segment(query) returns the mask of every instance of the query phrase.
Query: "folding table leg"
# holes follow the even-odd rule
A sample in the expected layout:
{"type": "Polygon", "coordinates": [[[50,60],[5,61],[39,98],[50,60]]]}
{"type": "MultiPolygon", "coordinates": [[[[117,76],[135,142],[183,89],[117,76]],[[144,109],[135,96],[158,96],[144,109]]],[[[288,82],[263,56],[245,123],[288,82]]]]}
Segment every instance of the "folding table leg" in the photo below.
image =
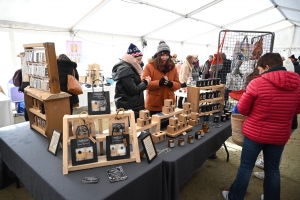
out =
{"type": "Polygon", "coordinates": [[[223,144],[226,152],[227,154],[227,162],[229,162],[229,153],[226,145],[225,142],[223,144]]]}

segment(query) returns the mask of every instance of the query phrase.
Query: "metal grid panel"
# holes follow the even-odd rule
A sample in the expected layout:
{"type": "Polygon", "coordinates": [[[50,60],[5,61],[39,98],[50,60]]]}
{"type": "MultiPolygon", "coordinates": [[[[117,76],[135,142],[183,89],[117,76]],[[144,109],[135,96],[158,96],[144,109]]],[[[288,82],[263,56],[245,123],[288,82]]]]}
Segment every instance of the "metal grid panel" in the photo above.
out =
{"type": "MultiPolygon", "coordinates": [[[[246,89],[247,85],[258,73],[256,66],[257,60],[252,54],[254,47],[255,43],[259,41],[259,40],[262,35],[263,51],[262,55],[273,51],[274,40],[275,38],[275,34],[271,32],[248,31],[232,30],[227,30],[223,46],[222,52],[226,55],[226,59],[223,58],[223,68],[219,71],[216,72],[215,77],[221,78],[221,82],[226,85],[225,97],[226,103],[226,107],[229,108],[237,103],[237,100],[228,96],[231,91],[237,91],[246,89]]],[[[219,32],[219,46],[225,34],[225,29],[219,32]]]]}

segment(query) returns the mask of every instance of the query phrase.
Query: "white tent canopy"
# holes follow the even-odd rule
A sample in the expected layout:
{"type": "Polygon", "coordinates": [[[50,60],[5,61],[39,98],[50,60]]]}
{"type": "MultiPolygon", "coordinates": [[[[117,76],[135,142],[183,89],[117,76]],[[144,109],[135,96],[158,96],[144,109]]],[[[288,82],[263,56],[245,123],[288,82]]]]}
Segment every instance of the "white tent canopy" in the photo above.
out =
{"type": "Polygon", "coordinates": [[[193,0],[148,0],[144,1],[136,0],[90,0],[86,1],[78,0],[30,0],[26,1],[16,0],[1,0],[0,5],[0,39],[2,46],[0,54],[1,85],[5,85],[16,69],[20,67],[20,62],[16,56],[19,52],[23,52],[23,43],[55,42],[57,54],[66,53],[66,40],[82,41],[83,60],[79,65],[79,73],[83,76],[88,64],[95,63],[100,64],[106,75],[110,76],[111,68],[126,51],[130,43],[134,43],[142,50],[141,39],[144,38],[148,43],[147,47],[143,49],[145,61],[155,53],[159,41],[164,39],[171,49],[171,53],[176,53],[180,59],[184,59],[188,54],[198,54],[202,63],[206,60],[208,55],[214,53],[217,49],[219,32],[223,29],[235,30],[266,31],[275,32],[275,38],[274,51],[286,56],[293,54],[298,57],[300,53],[300,4],[290,0],[203,0],[199,1],[193,0]]]}

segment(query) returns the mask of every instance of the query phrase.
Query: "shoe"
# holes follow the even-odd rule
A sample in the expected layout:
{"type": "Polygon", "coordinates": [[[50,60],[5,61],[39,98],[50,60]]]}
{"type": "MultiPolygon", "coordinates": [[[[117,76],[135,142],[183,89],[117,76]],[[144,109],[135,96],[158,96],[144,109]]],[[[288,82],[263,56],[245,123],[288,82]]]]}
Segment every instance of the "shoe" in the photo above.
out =
{"type": "Polygon", "coordinates": [[[261,195],[261,200],[264,200],[264,194],[261,195]]]}
{"type": "Polygon", "coordinates": [[[214,154],[213,154],[208,158],[211,159],[217,159],[218,158],[215,152],[214,154]]]}
{"type": "Polygon", "coordinates": [[[264,180],[265,175],[264,172],[254,172],[254,176],[259,179],[264,180]]]}
{"type": "Polygon", "coordinates": [[[229,191],[222,190],[224,191],[222,191],[222,195],[224,199],[225,200],[229,200],[228,196],[229,192],[229,191]]]}
{"type": "Polygon", "coordinates": [[[255,164],[255,166],[261,169],[264,169],[264,161],[262,159],[258,159],[255,164]]]}

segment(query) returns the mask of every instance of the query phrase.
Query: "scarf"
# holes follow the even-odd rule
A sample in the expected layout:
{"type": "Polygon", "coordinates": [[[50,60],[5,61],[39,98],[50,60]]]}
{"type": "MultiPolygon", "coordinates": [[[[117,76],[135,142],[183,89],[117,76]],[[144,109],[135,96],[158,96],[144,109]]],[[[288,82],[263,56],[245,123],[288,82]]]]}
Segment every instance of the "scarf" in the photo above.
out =
{"type": "Polygon", "coordinates": [[[142,75],[143,71],[140,65],[136,62],[134,57],[128,54],[125,54],[122,60],[132,65],[136,71],[139,75],[140,76],[142,75]]]}
{"type": "Polygon", "coordinates": [[[168,66],[166,61],[164,62],[162,62],[162,66],[158,68],[160,69],[159,70],[165,74],[174,68],[173,66],[168,66]]]}

